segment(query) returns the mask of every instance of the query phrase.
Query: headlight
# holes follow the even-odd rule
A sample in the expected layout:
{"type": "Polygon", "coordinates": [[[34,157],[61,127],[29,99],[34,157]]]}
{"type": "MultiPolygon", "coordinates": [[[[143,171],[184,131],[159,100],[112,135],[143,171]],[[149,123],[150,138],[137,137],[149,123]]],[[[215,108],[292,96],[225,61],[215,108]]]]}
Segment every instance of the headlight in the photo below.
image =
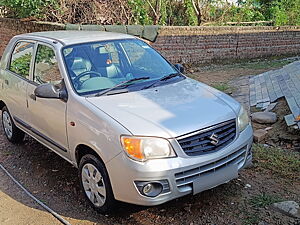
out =
{"type": "Polygon", "coordinates": [[[241,132],[246,128],[250,121],[249,122],[249,118],[247,112],[244,108],[242,105],[238,115],[238,123],[239,131],[241,132]]]}
{"type": "Polygon", "coordinates": [[[176,156],[176,155],[170,144],[168,140],[162,138],[148,137],[141,137],[125,136],[121,136],[121,142],[124,150],[130,158],[140,161],[145,161],[149,159],[165,158],[172,157],[176,156]]]}

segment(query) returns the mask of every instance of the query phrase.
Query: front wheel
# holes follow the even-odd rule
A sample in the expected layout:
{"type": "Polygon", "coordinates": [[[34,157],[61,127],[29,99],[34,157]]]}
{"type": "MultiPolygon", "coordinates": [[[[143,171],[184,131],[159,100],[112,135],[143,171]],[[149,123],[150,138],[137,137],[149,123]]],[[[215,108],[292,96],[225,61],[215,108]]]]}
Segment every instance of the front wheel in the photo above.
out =
{"type": "Polygon", "coordinates": [[[25,133],[15,126],[14,122],[6,106],[2,110],[2,124],[4,131],[5,134],[8,140],[13,143],[21,143],[24,139],[25,133]]]}
{"type": "Polygon", "coordinates": [[[115,204],[115,200],[113,194],[108,174],[104,165],[98,158],[93,155],[88,154],[84,156],[80,159],[79,170],[79,176],[81,187],[83,191],[85,196],[94,209],[101,213],[108,213],[112,209],[115,204]]]}

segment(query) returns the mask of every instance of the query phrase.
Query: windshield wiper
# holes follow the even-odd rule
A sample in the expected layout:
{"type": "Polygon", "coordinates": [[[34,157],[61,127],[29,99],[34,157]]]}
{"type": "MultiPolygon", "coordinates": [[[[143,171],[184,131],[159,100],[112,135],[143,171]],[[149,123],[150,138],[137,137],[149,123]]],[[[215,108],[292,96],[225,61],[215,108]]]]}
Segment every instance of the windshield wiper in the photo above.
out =
{"type": "Polygon", "coordinates": [[[133,84],[131,82],[143,80],[147,80],[151,78],[149,77],[141,77],[139,78],[135,78],[125,81],[122,82],[112,87],[107,89],[100,92],[95,95],[96,97],[101,96],[109,92],[118,88],[119,87],[124,86],[128,86],[133,84]]]}
{"type": "Polygon", "coordinates": [[[146,89],[150,88],[154,86],[158,83],[163,82],[161,81],[165,81],[178,76],[183,76],[182,74],[178,73],[173,73],[169,74],[165,76],[164,76],[158,80],[157,80],[148,86],[147,86],[141,89],[146,89]]]}

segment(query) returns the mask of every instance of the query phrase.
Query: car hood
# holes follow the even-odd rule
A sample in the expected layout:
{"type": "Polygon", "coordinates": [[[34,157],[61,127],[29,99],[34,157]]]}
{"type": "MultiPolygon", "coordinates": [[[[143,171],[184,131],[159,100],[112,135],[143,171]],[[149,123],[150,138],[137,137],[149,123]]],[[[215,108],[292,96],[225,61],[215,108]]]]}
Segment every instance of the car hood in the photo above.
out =
{"type": "Polygon", "coordinates": [[[192,79],[187,78],[179,82],[144,90],[120,94],[96,97],[89,97],[85,99],[89,102],[116,120],[134,135],[155,136],[170,138],[175,137],[219,123],[236,117],[241,105],[227,95],[213,88],[192,79]]]}

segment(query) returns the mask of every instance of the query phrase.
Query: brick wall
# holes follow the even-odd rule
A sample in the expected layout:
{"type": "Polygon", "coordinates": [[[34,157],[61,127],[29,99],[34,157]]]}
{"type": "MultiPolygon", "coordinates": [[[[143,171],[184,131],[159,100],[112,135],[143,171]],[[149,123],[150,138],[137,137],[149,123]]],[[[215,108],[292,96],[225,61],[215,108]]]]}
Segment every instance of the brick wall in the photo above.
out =
{"type": "MultiPolygon", "coordinates": [[[[248,59],[286,55],[296,55],[300,54],[300,27],[241,27],[237,26],[215,27],[169,27],[165,26],[158,29],[151,29],[151,27],[145,27],[142,35],[149,34],[149,30],[157,35],[155,42],[152,43],[153,47],[160,51],[167,59],[174,63],[185,63],[189,64],[198,63],[209,63],[215,61],[232,61],[242,59],[248,59]]],[[[0,55],[1,55],[8,41],[15,35],[28,32],[41,31],[68,29],[68,26],[58,24],[27,22],[11,19],[0,18],[0,55]]],[[[122,27],[122,30],[129,32],[129,27],[122,27]]],[[[98,28],[94,26],[90,26],[93,31],[98,28]]],[[[72,26],[78,29],[83,29],[79,26],[72,26]]],[[[87,30],[89,26],[81,26],[87,30]]],[[[99,27],[99,30],[105,28],[99,27]]]]}
{"type": "Polygon", "coordinates": [[[189,63],[187,64],[198,63],[208,63],[214,61],[228,61],[232,60],[260,58],[265,57],[287,55],[295,55],[300,54],[300,27],[238,27],[234,26],[230,27],[162,27],[153,46],[172,62],[189,63]]]}
{"type": "Polygon", "coordinates": [[[57,30],[64,29],[64,25],[44,23],[26,22],[18,20],[4,18],[0,18],[0,56],[2,56],[2,54],[7,44],[12,37],[19,34],[33,32],[42,31],[57,30]]]}

